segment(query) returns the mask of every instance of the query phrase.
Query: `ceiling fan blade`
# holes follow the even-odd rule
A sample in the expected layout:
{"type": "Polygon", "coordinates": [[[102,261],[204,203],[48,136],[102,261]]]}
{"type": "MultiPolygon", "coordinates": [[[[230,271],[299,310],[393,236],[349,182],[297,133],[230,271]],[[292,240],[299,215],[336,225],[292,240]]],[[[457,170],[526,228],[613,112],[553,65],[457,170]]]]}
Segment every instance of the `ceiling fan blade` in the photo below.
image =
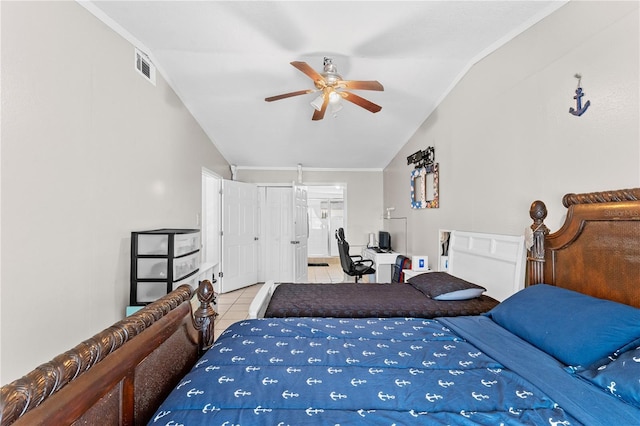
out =
{"type": "Polygon", "coordinates": [[[323,75],[321,75],[305,62],[299,61],[295,61],[291,62],[291,66],[292,65],[312,79],[314,82],[319,81],[325,82],[323,75]]]}
{"type": "Polygon", "coordinates": [[[315,110],[312,119],[313,121],[322,120],[326,112],[329,101],[329,96],[326,92],[323,96],[323,102],[322,106],[320,110],[315,110]]]}
{"type": "Polygon", "coordinates": [[[279,100],[291,97],[307,94],[315,92],[317,90],[309,89],[307,90],[302,90],[274,96],[265,98],[265,101],[270,102],[279,100]]]}
{"type": "Polygon", "coordinates": [[[344,99],[353,103],[363,108],[364,108],[373,113],[379,112],[382,108],[382,107],[357,95],[350,92],[342,91],[343,92],[338,92],[344,99]]]}
{"type": "Polygon", "coordinates": [[[336,86],[347,88],[345,89],[360,90],[365,90],[384,91],[382,84],[377,81],[339,81],[336,86]]]}

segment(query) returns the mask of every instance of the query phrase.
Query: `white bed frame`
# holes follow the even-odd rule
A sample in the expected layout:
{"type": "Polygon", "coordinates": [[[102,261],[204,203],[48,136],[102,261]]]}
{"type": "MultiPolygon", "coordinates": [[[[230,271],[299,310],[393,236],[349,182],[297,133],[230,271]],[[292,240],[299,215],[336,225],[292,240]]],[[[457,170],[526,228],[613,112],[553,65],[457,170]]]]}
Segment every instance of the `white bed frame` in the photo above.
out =
{"type": "Polygon", "coordinates": [[[449,265],[448,272],[452,275],[485,287],[487,295],[501,301],[524,288],[525,280],[525,265],[526,253],[524,236],[519,236],[479,233],[460,231],[452,231],[449,246],[449,265]]]}
{"type": "Polygon", "coordinates": [[[249,308],[248,317],[250,319],[263,318],[274,291],[279,284],[274,282],[273,279],[265,282],[254,298],[249,308]]]}
{"type": "MultiPolygon", "coordinates": [[[[448,273],[471,282],[481,285],[487,289],[486,294],[501,301],[524,287],[525,267],[525,257],[524,236],[517,236],[459,231],[452,231],[450,237],[448,273]]],[[[255,296],[249,308],[249,318],[263,318],[274,291],[279,284],[271,280],[265,283],[255,296]]]]}

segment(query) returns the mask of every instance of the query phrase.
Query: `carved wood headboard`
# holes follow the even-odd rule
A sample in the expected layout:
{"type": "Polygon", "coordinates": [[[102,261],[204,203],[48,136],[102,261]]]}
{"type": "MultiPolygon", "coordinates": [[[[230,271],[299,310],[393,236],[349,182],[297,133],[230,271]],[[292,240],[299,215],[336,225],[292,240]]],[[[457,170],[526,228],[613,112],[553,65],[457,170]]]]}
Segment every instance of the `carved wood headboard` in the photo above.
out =
{"type": "Polygon", "coordinates": [[[543,221],[547,214],[546,207],[542,201],[535,201],[531,206],[530,215],[534,222],[531,226],[534,238],[533,244],[528,257],[528,285],[545,283],[577,291],[597,297],[640,307],[640,188],[578,194],[568,194],[563,197],[563,205],[568,208],[565,222],[557,232],[551,234],[543,221]]]}

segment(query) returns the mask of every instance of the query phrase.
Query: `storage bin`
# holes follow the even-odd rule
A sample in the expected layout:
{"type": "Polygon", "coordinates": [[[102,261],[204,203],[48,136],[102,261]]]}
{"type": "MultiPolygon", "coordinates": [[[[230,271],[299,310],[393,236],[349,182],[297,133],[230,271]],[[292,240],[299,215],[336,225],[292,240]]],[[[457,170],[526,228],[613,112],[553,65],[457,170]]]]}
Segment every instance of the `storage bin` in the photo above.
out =
{"type": "Polygon", "coordinates": [[[136,299],[139,303],[150,303],[155,301],[159,299],[167,294],[166,283],[164,282],[137,282],[136,299]]]}
{"type": "Polygon", "coordinates": [[[181,281],[190,277],[194,276],[189,283],[194,288],[198,285],[195,281],[200,262],[200,231],[196,229],[186,229],[165,228],[131,233],[131,262],[130,285],[130,306],[138,306],[147,304],[163,296],[179,286],[181,281]]]}
{"type": "Polygon", "coordinates": [[[137,250],[137,254],[142,255],[168,255],[169,235],[167,234],[138,234],[137,250]]]}
{"type": "Polygon", "coordinates": [[[196,251],[200,249],[200,233],[191,233],[189,234],[176,234],[174,241],[174,256],[177,257],[196,251]]]}
{"type": "Polygon", "coordinates": [[[174,281],[180,280],[193,272],[198,269],[200,253],[197,252],[190,255],[182,257],[176,258],[173,261],[173,273],[174,281]]]}
{"type": "Polygon", "coordinates": [[[168,259],[156,258],[137,258],[137,279],[166,279],[167,277],[168,259]]]}

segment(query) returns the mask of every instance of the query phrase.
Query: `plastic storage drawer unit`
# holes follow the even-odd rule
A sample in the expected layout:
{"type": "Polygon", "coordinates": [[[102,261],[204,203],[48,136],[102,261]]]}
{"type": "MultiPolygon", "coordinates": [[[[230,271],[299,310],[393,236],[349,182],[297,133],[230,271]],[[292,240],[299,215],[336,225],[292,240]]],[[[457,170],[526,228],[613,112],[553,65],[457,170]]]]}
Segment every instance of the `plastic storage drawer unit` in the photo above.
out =
{"type": "Polygon", "coordinates": [[[184,282],[190,283],[195,280],[186,280],[198,272],[200,264],[200,231],[196,229],[167,229],[131,232],[131,263],[130,306],[140,306],[150,303],[165,295],[184,282]]]}

